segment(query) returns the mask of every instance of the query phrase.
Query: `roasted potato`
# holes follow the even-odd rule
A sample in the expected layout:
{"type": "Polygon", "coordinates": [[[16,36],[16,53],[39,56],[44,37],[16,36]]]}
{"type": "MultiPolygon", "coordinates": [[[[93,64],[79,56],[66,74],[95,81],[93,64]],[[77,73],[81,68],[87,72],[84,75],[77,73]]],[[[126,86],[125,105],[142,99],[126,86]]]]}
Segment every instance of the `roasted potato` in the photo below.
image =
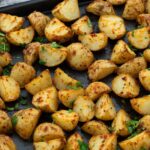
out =
{"type": "Polygon", "coordinates": [[[127,0],[108,0],[108,2],[109,2],[113,5],[120,5],[124,4],[127,0]]]}
{"type": "Polygon", "coordinates": [[[141,14],[137,17],[137,21],[140,25],[145,26],[150,26],[150,14],[141,14]]]}
{"type": "Polygon", "coordinates": [[[73,111],[77,112],[79,116],[79,121],[81,122],[85,122],[89,121],[93,118],[95,113],[94,108],[95,106],[93,102],[89,97],[85,96],[79,96],[75,101],[73,105],[73,111]]]}
{"type": "Polygon", "coordinates": [[[100,59],[101,60],[97,60],[91,65],[90,66],[88,69],[88,75],[89,79],[93,81],[97,81],[102,79],[111,74],[117,69],[117,67],[112,61],[108,60],[104,60],[100,59]]]}
{"type": "Polygon", "coordinates": [[[135,1],[131,0],[127,0],[124,10],[122,15],[123,17],[124,18],[128,20],[135,20],[136,19],[138,15],[142,14],[144,11],[144,5],[143,0],[133,0],[135,1]]]}
{"type": "Polygon", "coordinates": [[[92,51],[98,51],[103,49],[107,46],[108,42],[108,38],[105,33],[91,33],[93,34],[79,35],[78,37],[79,41],[87,47],[92,51]]]}
{"type": "Polygon", "coordinates": [[[91,99],[94,101],[98,99],[103,93],[109,93],[111,91],[110,87],[106,84],[102,82],[93,82],[89,84],[85,90],[85,95],[86,95],[91,99]]]}
{"type": "Polygon", "coordinates": [[[93,121],[89,121],[83,124],[83,126],[81,128],[83,131],[91,135],[97,135],[108,134],[109,132],[107,127],[104,123],[100,121],[92,120],[93,121]]]}
{"type": "Polygon", "coordinates": [[[150,0],[146,0],[146,11],[149,15],[150,13],[150,0]]]}
{"type": "Polygon", "coordinates": [[[139,121],[139,127],[140,129],[149,130],[150,132],[150,115],[146,115],[142,117],[139,121]]]}
{"type": "Polygon", "coordinates": [[[30,27],[27,27],[23,29],[21,29],[17,31],[13,31],[6,34],[6,37],[8,41],[12,44],[17,45],[15,46],[25,45],[31,43],[31,42],[33,39],[34,35],[34,31],[33,27],[29,26],[30,27]]]}
{"type": "Polygon", "coordinates": [[[143,27],[145,28],[136,29],[127,33],[128,40],[132,46],[133,46],[138,49],[144,49],[148,47],[150,42],[149,34],[148,29],[149,28],[143,27]]]}
{"type": "Polygon", "coordinates": [[[14,128],[17,133],[21,138],[26,140],[30,138],[38,122],[41,112],[40,110],[33,108],[29,108],[27,109],[23,109],[13,114],[12,119],[12,124],[14,128]]]}
{"type": "Polygon", "coordinates": [[[40,91],[52,86],[52,81],[50,73],[48,69],[44,70],[44,71],[40,73],[41,74],[32,80],[32,81],[25,85],[25,89],[31,94],[34,95],[40,91]]]}
{"type": "Polygon", "coordinates": [[[112,80],[112,89],[115,94],[123,98],[133,98],[139,95],[140,89],[139,84],[137,82],[131,75],[127,74],[121,74],[117,76],[112,80]]]}
{"type": "Polygon", "coordinates": [[[122,64],[126,62],[131,59],[135,58],[136,54],[135,55],[134,51],[132,51],[129,47],[123,40],[119,40],[116,44],[113,49],[113,51],[111,55],[111,60],[116,64],[122,64]]]}
{"type": "Polygon", "coordinates": [[[94,14],[99,16],[102,15],[115,15],[115,11],[114,11],[113,7],[110,2],[103,0],[95,0],[91,2],[86,8],[87,11],[94,14]]]}
{"type": "Polygon", "coordinates": [[[40,12],[36,11],[32,12],[29,16],[28,14],[28,18],[31,24],[37,33],[41,36],[45,35],[44,34],[44,31],[47,24],[50,20],[50,18],[44,14],[40,12]]]}
{"type": "Polygon", "coordinates": [[[80,18],[75,22],[71,25],[71,29],[73,30],[75,34],[80,35],[89,34],[93,32],[93,26],[88,16],[84,16],[80,18]]]}
{"type": "Polygon", "coordinates": [[[101,149],[106,150],[116,150],[117,144],[117,136],[114,134],[104,134],[102,135],[98,135],[92,136],[89,142],[89,149],[92,150],[103,150],[101,149]]]}
{"type": "Polygon", "coordinates": [[[62,43],[67,41],[71,39],[73,35],[73,34],[72,30],[68,27],[62,22],[56,18],[52,18],[54,19],[50,20],[48,24],[46,25],[45,30],[45,34],[46,38],[50,41],[55,41],[60,42],[62,43]]]}
{"type": "Polygon", "coordinates": [[[65,136],[63,130],[58,126],[54,124],[45,122],[46,123],[42,123],[36,127],[33,137],[34,142],[40,142],[47,141],[55,139],[64,138],[65,136]]]}
{"type": "Polygon", "coordinates": [[[67,49],[65,47],[59,48],[55,48],[53,47],[49,44],[43,44],[40,46],[39,53],[39,57],[41,61],[43,61],[45,66],[49,67],[53,67],[58,65],[62,63],[67,57],[67,49]]]}
{"type": "Polygon", "coordinates": [[[17,100],[18,97],[19,99],[20,93],[20,88],[18,83],[12,78],[8,76],[0,76],[0,95],[5,102],[9,102],[17,100]]]}
{"type": "Polygon", "coordinates": [[[150,95],[147,95],[142,97],[131,99],[131,101],[130,102],[133,109],[137,112],[142,115],[150,115],[150,108],[149,110],[150,104],[150,95]]]}
{"type": "Polygon", "coordinates": [[[10,54],[7,52],[3,53],[0,53],[0,65],[1,67],[5,67],[6,66],[12,62],[12,58],[11,54],[10,54]]]}
{"type": "Polygon", "coordinates": [[[67,48],[68,48],[67,54],[68,52],[67,57],[67,61],[70,66],[74,69],[80,71],[86,70],[94,60],[94,56],[92,52],[89,49],[89,48],[80,43],[74,43],[70,44],[67,48]]]}
{"type": "Polygon", "coordinates": [[[147,64],[144,58],[142,57],[137,57],[128,61],[122,65],[117,69],[117,73],[120,74],[124,73],[129,74],[134,77],[138,77],[140,71],[146,68],[147,68],[147,64]]]}
{"type": "Polygon", "coordinates": [[[143,55],[146,61],[149,62],[150,62],[150,49],[146,49],[145,51],[144,49],[143,55]]]}
{"type": "Polygon", "coordinates": [[[124,21],[121,17],[113,15],[104,15],[100,17],[98,24],[100,31],[104,32],[111,40],[114,40],[119,39],[125,35],[126,31],[126,30],[125,26],[124,21]]]}
{"type": "Polygon", "coordinates": [[[0,97],[0,110],[3,109],[7,108],[6,107],[4,102],[0,97]]]}
{"type": "Polygon", "coordinates": [[[25,21],[23,17],[14,16],[9,14],[1,13],[0,14],[0,31],[7,33],[10,32],[15,31],[20,29],[24,22],[25,21]]]}
{"type": "Polygon", "coordinates": [[[69,22],[75,20],[80,17],[80,10],[78,4],[78,0],[65,0],[63,1],[57,5],[56,6],[52,11],[53,16],[54,16],[62,21],[67,22],[69,22]]]}
{"type": "Polygon", "coordinates": [[[74,130],[77,125],[79,120],[79,116],[78,113],[75,112],[71,110],[60,110],[52,114],[52,118],[55,124],[59,125],[63,130],[68,131],[74,130]]]}
{"type": "Polygon", "coordinates": [[[101,96],[96,103],[95,108],[95,114],[96,118],[97,118],[101,120],[107,121],[109,120],[113,120],[115,118],[116,114],[116,110],[112,100],[109,95],[105,93],[106,94],[101,95],[101,96]]]}
{"type": "Polygon", "coordinates": [[[35,107],[45,112],[49,112],[49,113],[57,111],[58,107],[58,99],[57,92],[56,88],[52,86],[53,87],[50,87],[41,91],[40,91],[33,96],[32,103],[35,107]]]}

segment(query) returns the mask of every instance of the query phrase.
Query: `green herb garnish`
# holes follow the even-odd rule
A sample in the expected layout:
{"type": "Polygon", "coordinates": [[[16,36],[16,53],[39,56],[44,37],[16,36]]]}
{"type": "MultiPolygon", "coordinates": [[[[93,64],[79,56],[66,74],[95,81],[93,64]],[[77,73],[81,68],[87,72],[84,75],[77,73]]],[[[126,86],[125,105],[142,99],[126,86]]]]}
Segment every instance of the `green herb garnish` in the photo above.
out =
{"type": "Polygon", "coordinates": [[[55,42],[53,42],[50,44],[52,48],[62,48],[63,46],[55,42]]]}
{"type": "Polygon", "coordinates": [[[4,74],[2,75],[10,75],[10,72],[13,66],[13,65],[10,64],[5,67],[4,68],[2,73],[4,74]]]}
{"type": "Polygon", "coordinates": [[[42,43],[44,43],[48,40],[44,37],[36,37],[35,36],[34,41],[42,43]]]}
{"type": "Polygon", "coordinates": [[[4,33],[0,32],[0,36],[4,37],[6,35],[4,33]]]}
{"type": "Polygon", "coordinates": [[[88,23],[87,21],[88,25],[88,27],[92,28],[92,23],[90,19],[88,19],[88,23]]]}
{"type": "Polygon", "coordinates": [[[133,51],[135,52],[139,50],[137,49],[130,44],[129,43],[129,48],[133,51]]]}
{"type": "Polygon", "coordinates": [[[6,110],[9,111],[14,111],[16,109],[13,107],[8,107],[7,105],[6,110]]]}
{"type": "Polygon", "coordinates": [[[131,120],[127,122],[127,125],[128,131],[130,134],[133,133],[138,126],[139,125],[139,121],[133,120],[131,120]]]}
{"type": "Polygon", "coordinates": [[[83,87],[82,83],[81,82],[77,82],[75,86],[67,86],[67,89],[79,90],[78,89],[83,87]]]}
{"type": "Polygon", "coordinates": [[[146,148],[142,147],[141,146],[140,150],[148,150],[146,148]]]}
{"type": "Polygon", "coordinates": [[[131,139],[132,138],[142,132],[139,130],[136,131],[130,135],[127,139],[131,139]]]}
{"type": "Polygon", "coordinates": [[[10,50],[10,48],[8,44],[6,43],[0,43],[0,52],[4,53],[5,52],[9,52],[10,50]]]}
{"type": "Polygon", "coordinates": [[[12,125],[15,127],[18,121],[18,120],[17,116],[13,115],[15,116],[12,116],[11,122],[12,120],[12,125]]]}
{"type": "Polygon", "coordinates": [[[26,105],[27,103],[26,99],[24,97],[20,97],[19,99],[19,103],[22,105],[26,105]]]}
{"type": "Polygon", "coordinates": [[[66,110],[69,112],[67,113],[72,113],[74,111],[71,109],[66,110]]]}
{"type": "Polygon", "coordinates": [[[42,61],[44,60],[39,60],[39,64],[41,65],[45,65],[46,62],[42,61]]]}
{"type": "Polygon", "coordinates": [[[14,110],[19,110],[19,103],[16,103],[14,107],[14,110]]]}
{"type": "Polygon", "coordinates": [[[88,145],[83,141],[78,140],[78,145],[79,143],[80,150],[88,150],[88,145]]]}
{"type": "Polygon", "coordinates": [[[150,68],[147,68],[147,70],[150,70],[150,68]]]}
{"type": "Polygon", "coordinates": [[[138,25],[137,28],[139,29],[145,27],[142,25],[138,25]]]}
{"type": "Polygon", "coordinates": [[[41,49],[42,53],[43,52],[46,50],[45,47],[42,46],[41,49]]]}
{"type": "Polygon", "coordinates": [[[132,37],[134,37],[134,31],[132,31],[132,37]]]}
{"type": "Polygon", "coordinates": [[[108,126],[108,130],[111,132],[115,131],[114,130],[114,128],[110,126],[109,128],[108,126]]]}

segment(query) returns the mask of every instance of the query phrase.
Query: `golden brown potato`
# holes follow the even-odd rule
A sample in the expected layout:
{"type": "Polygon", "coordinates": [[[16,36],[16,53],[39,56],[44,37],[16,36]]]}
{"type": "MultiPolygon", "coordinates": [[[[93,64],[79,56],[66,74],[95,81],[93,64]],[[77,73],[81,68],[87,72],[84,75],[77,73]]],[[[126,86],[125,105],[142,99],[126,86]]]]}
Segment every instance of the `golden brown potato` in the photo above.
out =
{"type": "Polygon", "coordinates": [[[146,130],[149,130],[150,132],[150,115],[146,115],[140,119],[139,122],[139,128],[146,130]]]}
{"type": "Polygon", "coordinates": [[[25,85],[25,89],[31,94],[34,95],[40,91],[52,86],[52,81],[50,73],[48,69],[44,70],[44,71],[40,73],[41,74],[32,80],[32,81],[25,85]]]}
{"type": "Polygon", "coordinates": [[[109,2],[113,5],[120,5],[124,4],[127,0],[108,0],[108,2],[109,2]]]}
{"type": "Polygon", "coordinates": [[[148,96],[145,96],[137,98],[131,99],[130,103],[131,103],[132,108],[137,112],[142,115],[150,115],[150,108],[149,110],[150,104],[150,95],[146,95],[148,96]]]}
{"type": "Polygon", "coordinates": [[[41,36],[45,35],[44,34],[44,31],[47,24],[50,20],[50,18],[44,14],[40,12],[36,11],[32,12],[29,16],[28,14],[28,18],[31,24],[37,33],[41,36]]]}
{"type": "Polygon", "coordinates": [[[131,59],[135,58],[136,54],[135,55],[134,51],[132,51],[129,47],[123,40],[119,40],[114,47],[113,50],[111,57],[111,60],[116,64],[122,64],[126,62],[131,59]]]}
{"type": "Polygon", "coordinates": [[[0,53],[0,65],[1,67],[5,67],[6,66],[12,62],[12,56],[7,52],[3,53],[0,53]]]}
{"type": "Polygon", "coordinates": [[[36,127],[33,137],[34,142],[40,142],[47,141],[55,139],[64,138],[65,136],[63,130],[58,126],[54,124],[45,122],[46,123],[42,123],[36,127]]]}
{"type": "Polygon", "coordinates": [[[93,82],[89,84],[85,90],[85,95],[86,95],[91,99],[94,101],[98,99],[103,93],[109,93],[111,91],[110,87],[106,84],[102,82],[93,82]]]}
{"type": "Polygon", "coordinates": [[[99,16],[102,15],[115,15],[115,11],[114,11],[113,7],[110,2],[103,0],[95,0],[89,4],[86,8],[87,11],[94,14],[99,16]]]}
{"type": "Polygon", "coordinates": [[[57,111],[58,107],[58,99],[57,92],[56,88],[52,86],[53,87],[50,87],[41,91],[40,91],[33,96],[32,103],[35,107],[45,112],[49,112],[49,113],[57,111]]]}
{"type": "Polygon", "coordinates": [[[93,102],[89,97],[85,96],[79,96],[75,101],[73,105],[73,111],[77,112],[79,116],[79,121],[82,122],[86,122],[91,120],[94,116],[95,112],[94,113],[94,108],[95,106],[93,102]]]}
{"type": "Polygon", "coordinates": [[[56,18],[52,18],[54,19],[50,20],[50,22],[46,25],[45,30],[45,34],[46,38],[50,41],[53,41],[62,42],[62,43],[67,41],[71,39],[73,35],[73,33],[69,27],[68,27],[62,22],[56,18]]]}
{"type": "Polygon", "coordinates": [[[53,67],[58,65],[62,63],[67,57],[67,48],[64,47],[60,48],[55,48],[53,47],[49,44],[43,44],[40,46],[39,53],[39,57],[41,61],[43,61],[45,66],[49,67],[53,67]]]}
{"type": "Polygon", "coordinates": [[[20,93],[20,88],[18,83],[12,78],[8,76],[0,76],[0,95],[5,102],[9,102],[17,100],[18,97],[19,99],[20,93]]]}
{"type": "Polygon", "coordinates": [[[119,39],[125,35],[126,31],[126,30],[125,26],[124,21],[121,17],[113,15],[104,15],[100,17],[98,24],[100,31],[104,32],[110,39],[114,40],[119,39]]]}
{"type": "Polygon", "coordinates": [[[150,13],[150,0],[146,0],[146,11],[149,15],[150,13]]]}
{"type": "Polygon", "coordinates": [[[142,0],[127,0],[127,3],[126,4],[122,15],[123,17],[124,18],[128,20],[135,20],[136,19],[138,15],[142,14],[144,11],[144,4],[142,0]]]}
{"type": "Polygon", "coordinates": [[[116,114],[116,110],[112,100],[109,95],[105,93],[106,94],[104,94],[100,97],[96,103],[95,108],[95,114],[96,118],[100,119],[101,120],[107,121],[109,120],[113,120],[115,118],[116,114]]]}
{"type": "Polygon", "coordinates": [[[94,56],[92,52],[89,49],[89,48],[80,43],[74,43],[70,44],[67,48],[68,48],[67,54],[68,52],[67,57],[67,61],[70,66],[74,69],[80,71],[86,70],[94,60],[94,56]]]}
{"type": "Polygon", "coordinates": [[[29,108],[27,109],[23,109],[13,114],[12,119],[12,124],[14,128],[17,133],[21,138],[26,140],[30,138],[38,122],[41,112],[40,110],[33,108],[29,108]]]}
{"type": "Polygon", "coordinates": [[[150,26],[150,14],[141,14],[137,17],[137,21],[140,25],[145,26],[150,26]]]}
{"type": "Polygon", "coordinates": [[[34,29],[30,26],[28,27],[27,27],[23,29],[21,29],[17,31],[13,31],[6,34],[6,37],[8,41],[12,44],[19,46],[21,45],[25,45],[31,43],[32,39],[33,41],[34,33],[34,29]]]}
{"type": "Polygon", "coordinates": [[[150,49],[146,49],[145,51],[144,49],[143,55],[146,61],[149,62],[150,62],[150,49]]]}
{"type": "Polygon", "coordinates": [[[106,150],[116,150],[117,144],[117,136],[114,134],[104,134],[102,135],[98,135],[92,136],[89,142],[89,149],[92,150],[103,150],[101,149],[106,150]]]}
{"type": "Polygon", "coordinates": [[[129,74],[134,77],[138,77],[140,71],[146,68],[147,68],[147,64],[144,58],[142,57],[137,57],[128,61],[122,65],[117,69],[117,73],[120,74],[124,73],[129,74]]]}
{"type": "Polygon", "coordinates": [[[108,134],[109,132],[109,131],[107,127],[104,123],[100,121],[92,120],[93,121],[89,121],[83,124],[83,126],[81,128],[83,131],[91,135],[97,135],[108,134]]]}
{"type": "Polygon", "coordinates": [[[25,20],[23,17],[14,16],[9,14],[1,13],[0,14],[0,31],[7,33],[10,32],[15,31],[20,29],[23,24],[25,20]]]}
{"type": "Polygon", "coordinates": [[[128,40],[132,46],[133,46],[138,49],[144,49],[148,47],[150,42],[149,33],[148,28],[144,27],[143,28],[137,29],[134,30],[127,33],[128,40]]]}
{"type": "Polygon", "coordinates": [[[71,25],[71,29],[73,30],[75,34],[80,35],[89,34],[93,32],[93,26],[88,16],[84,16],[80,18],[71,25]]]}
{"type": "Polygon", "coordinates": [[[108,38],[105,33],[91,33],[93,34],[79,35],[78,37],[79,41],[87,47],[92,51],[98,51],[103,49],[107,46],[108,42],[108,38]]]}
{"type": "Polygon", "coordinates": [[[112,61],[108,60],[104,60],[100,59],[101,60],[97,60],[91,65],[90,66],[88,69],[88,73],[89,79],[93,81],[97,81],[102,79],[111,74],[117,69],[117,67],[112,61]]]}
{"type": "Polygon", "coordinates": [[[4,102],[0,97],[0,109],[5,109],[6,107],[4,102]]]}
{"type": "Polygon", "coordinates": [[[117,76],[113,79],[112,84],[112,89],[115,94],[123,98],[133,98],[139,95],[140,89],[139,84],[137,82],[131,75],[127,74],[121,74],[117,76]]]}

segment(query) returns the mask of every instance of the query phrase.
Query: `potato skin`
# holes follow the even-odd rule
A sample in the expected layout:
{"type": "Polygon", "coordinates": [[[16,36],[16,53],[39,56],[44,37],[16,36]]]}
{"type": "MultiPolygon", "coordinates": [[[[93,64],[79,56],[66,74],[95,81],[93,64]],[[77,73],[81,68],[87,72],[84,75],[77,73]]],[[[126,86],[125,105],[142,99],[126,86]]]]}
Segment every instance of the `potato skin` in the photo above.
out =
{"type": "Polygon", "coordinates": [[[142,117],[139,121],[139,128],[147,130],[150,130],[150,115],[146,115],[142,117]]]}
{"type": "Polygon", "coordinates": [[[68,52],[67,57],[67,61],[70,66],[74,69],[80,71],[86,70],[94,60],[94,57],[92,53],[87,47],[80,43],[74,43],[70,44],[67,48],[68,48],[67,54],[68,52]]]}
{"type": "Polygon", "coordinates": [[[10,53],[6,52],[4,53],[0,53],[0,65],[1,67],[5,67],[6,66],[12,62],[12,55],[11,57],[10,53]]]}
{"type": "Polygon", "coordinates": [[[6,107],[4,102],[0,97],[0,109],[5,109],[6,107]]]}
{"type": "Polygon", "coordinates": [[[150,62],[150,49],[146,49],[145,51],[144,49],[143,55],[146,61],[149,62],[150,62]]]}
{"type": "Polygon", "coordinates": [[[150,0],[146,0],[146,11],[149,15],[150,13],[150,0]]]}
{"type": "Polygon", "coordinates": [[[141,14],[137,17],[137,21],[140,25],[145,26],[150,26],[150,14],[141,14]]]}
{"type": "Polygon", "coordinates": [[[127,0],[108,0],[108,2],[109,2],[113,5],[120,5],[124,4],[127,0]]]}

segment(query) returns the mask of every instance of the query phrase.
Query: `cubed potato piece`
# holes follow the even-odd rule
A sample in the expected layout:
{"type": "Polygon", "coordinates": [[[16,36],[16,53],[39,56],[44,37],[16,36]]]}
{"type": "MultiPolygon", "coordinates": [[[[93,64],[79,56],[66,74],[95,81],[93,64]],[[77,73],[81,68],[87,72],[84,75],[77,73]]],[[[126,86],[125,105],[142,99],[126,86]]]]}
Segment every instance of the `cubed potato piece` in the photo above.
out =
{"type": "Polygon", "coordinates": [[[150,62],[150,49],[146,49],[145,51],[144,49],[143,55],[146,61],[149,62],[150,62]]]}
{"type": "Polygon", "coordinates": [[[146,68],[147,68],[147,64],[144,58],[142,57],[137,57],[135,58],[130,60],[122,65],[117,69],[117,73],[119,74],[126,73],[124,74],[129,74],[134,77],[136,77],[134,78],[138,77],[140,71],[146,68]]]}
{"type": "Polygon", "coordinates": [[[79,116],[78,113],[75,112],[71,110],[60,110],[52,114],[52,118],[55,124],[56,124],[62,128],[63,130],[68,131],[74,130],[77,125],[79,120],[79,116]]]}
{"type": "Polygon", "coordinates": [[[1,134],[0,137],[0,149],[3,150],[17,150],[16,147],[16,146],[12,139],[8,136],[1,134]]]}
{"type": "Polygon", "coordinates": [[[127,33],[128,41],[129,41],[131,45],[138,49],[144,49],[148,47],[150,42],[149,33],[148,28],[144,27],[145,28],[136,29],[127,33]]]}
{"type": "Polygon", "coordinates": [[[109,131],[107,127],[104,123],[100,121],[92,120],[93,121],[89,121],[83,124],[83,126],[81,128],[83,131],[91,135],[97,135],[108,134],[109,132],[109,131]]]}
{"type": "Polygon", "coordinates": [[[73,111],[77,112],[79,116],[79,121],[82,122],[86,122],[91,120],[94,116],[95,112],[94,108],[95,106],[93,102],[89,97],[85,96],[79,96],[75,101],[73,105],[73,111]]]}
{"type": "Polygon", "coordinates": [[[58,93],[59,100],[60,100],[63,105],[69,108],[72,108],[73,104],[77,98],[79,96],[83,96],[84,94],[85,93],[83,88],[78,88],[80,89],[77,89],[73,90],[75,89],[60,90],[58,93]]]}
{"type": "Polygon", "coordinates": [[[123,40],[119,40],[114,47],[113,50],[111,57],[111,60],[116,64],[122,64],[126,62],[131,59],[135,58],[136,55],[134,51],[132,51],[129,47],[123,40]]]}
{"type": "Polygon", "coordinates": [[[150,132],[148,131],[143,131],[143,132],[137,135],[130,139],[125,140],[119,143],[120,146],[122,150],[137,150],[146,149],[146,150],[150,149],[150,141],[149,143],[150,139],[150,132]]]}
{"type": "Polygon", "coordinates": [[[141,14],[137,17],[137,21],[140,25],[145,26],[150,26],[150,14],[141,14]]]}
{"type": "Polygon", "coordinates": [[[102,79],[113,73],[117,68],[117,67],[112,61],[108,60],[104,60],[100,59],[101,60],[97,60],[91,65],[90,66],[88,69],[88,75],[89,79],[93,81],[97,81],[102,79]]]}
{"type": "Polygon", "coordinates": [[[12,130],[12,125],[11,120],[7,113],[4,111],[0,110],[0,134],[7,134],[11,132],[12,130]]]}
{"type": "Polygon", "coordinates": [[[116,111],[115,107],[111,98],[108,94],[104,93],[106,94],[104,94],[100,97],[96,103],[95,108],[95,114],[96,118],[102,120],[107,121],[112,120],[114,119],[116,115],[116,111]]]}
{"type": "Polygon", "coordinates": [[[0,53],[0,65],[1,67],[5,67],[6,66],[12,62],[12,57],[10,53],[6,52],[4,53],[0,53]]]}
{"type": "Polygon", "coordinates": [[[37,150],[62,150],[64,147],[66,142],[65,138],[58,138],[60,139],[56,139],[45,142],[36,142],[32,145],[34,145],[34,149],[37,150]]]}
{"type": "Polygon", "coordinates": [[[131,75],[127,74],[121,74],[117,76],[112,80],[112,89],[115,94],[123,98],[133,98],[139,95],[140,89],[139,84],[137,82],[131,75]]]}
{"type": "Polygon", "coordinates": [[[25,89],[31,94],[34,95],[40,91],[52,86],[52,81],[50,73],[48,69],[44,70],[44,71],[40,73],[41,74],[32,80],[32,81],[25,85],[25,89]]]}
{"type": "Polygon", "coordinates": [[[89,50],[89,48],[80,43],[74,43],[70,44],[67,48],[68,48],[67,61],[70,66],[74,69],[80,71],[86,70],[91,64],[94,60],[94,57],[93,53],[89,50]]]}
{"type": "Polygon", "coordinates": [[[45,89],[41,91],[40,91],[33,96],[32,103],[35,107],[45,112],[51,113],[57,111],[58,107],[58,100],[57,91],[55,87],[50,87],[46,89],[45,89]]]}
{"type": "Polygon", "coordinates": [[[73,35],[73,34],[72,30],[68,27],[62,22],[56,18],[52,18],[54,19],[50,20],[50,22],[46,25],[45,30],[45,34],[46,38],[50,41],[55,41],[60,42],[62,43],[67,41],[71,39],[73,35]]]}
{"type": "Polygon", "coordinates": [[[40,47],[39,52],[39,56],[40,60],[42,60],[43,61],[45,66],[49,67],[53,67],[58,65],[62,63],[67,57],[67,48],[64,47],[60,48],[54,48],[49,44],[42,44],[40,47]]]}
{"type": "Polygon", "coordinates": [[[142,117],[139,121],[139,127],[140,129],[149,130],[150,132],[150,115],[146,115],[142,117]]]}
{"type": "Polygon", "coordinates": [[[126,3],[127,0],[108,0],[108,2],[109,2],[113,5],[121,5],[125,3],[126,3]]]}
{"type": "Polygon", "coordinates": [[[0,109],[5,109],[6,106],[5,105],[4,101],[0,98],[0,109]]]}
{"type": "Polygon", "coordinates": [[[78,37],[79,41],[87,47],[92,51],[98,51],[103,49],[107,46],[108,42],[108,38],[105,33],[91,33],[93,34],[79,35],[78,37]]]}
{"type": "Polygon", "coordinates": [[[144,5],[143,0],[127,0],[127,3],[126,4],[122,15],[123,17],[124,18],[128,20],[135,20],[136,19],[138,15],[142,14],[144,11],[144,5]]]}
{"type": "Polygon", "coordinates": [[[114,134],[104,134],[102,135],[98,135],[92,136],[89,142],[89,149],[92,150],[103,150],[101,149],[106,150],[116,150],[117,144],[117,136],[114,134]]]}
{"type": "Polygon", "coordinates": [[[5,102],[9,102],[17,100],[18,97],[19,99],[20,93],[20,88],[18,83],[12,78],[8,76],[0,76],[0,95],[5,102]]]}
{"type": "Polygon", "coordinates": [[[5,33],[11,32],[14,31],[19,30],[23,24],[25,20],[23,17],[20,17],[8,14],[2,13],[0,13],[0,31],[1,31],[5,33]]]}
{"type": "Polygon", "coordinates": [[[65,0],[63,1],[57,5],[55,7],[52,11],[53,16],[54,16],[62,21],[67,22],[69,22],[75,20],[80,17],[80,10],[78,4],[78,0],[65,0]]]}
{"type": "Polygon", "coordinates": [[[117,114],[115,118],[112,123],[112,127],[113,133],[114,133],[120,136],[128,136],[130,134],[128,130],[127,125],[128,121],[130,121],[131,120],[129,116],[125,110],[121,109],[117,112],[117,114]]]}
{"type": "Polygon", "coordinates": [[[150,106],[150,95],[147,95],[142,97],[131,99],[131,101],[130,102],[133,109],[137,112],[142,115],[150,115],[150,108],[149,110],[150,106]]]}
{"type": "Polygon", "coordinates": [[[126,29],[125,26],[124,21],[121,17],[113,15],[104,15],[100,17],[98,24],[100,31],[104,32],[111,40],[114,40],[122,38],[125,34],[126,33],[126,29]]]}
{"type": "Polygon", "coordinates": [[[146,0],[146,11],[149,15],[150,13],[150,0],[146,0]]]}
{"type": "Polygon", "coordinates": [[[86,95],[91,99],[94,101],[98,99],[103,93],[109,93],[111,91],[110,87],[106,84],[102,82],[93,82],[89,84],[85,90],[85,95],[86,95]]]}
{"type": "Polygon", "coordinates": [[[79,82],[78,81],[72,78],[68,75],[62,70],[59,68],[57,68],[54,73],[54,84],[57,89],[61,90],[68,89],[69,86],[77,86],[75,85],[79,82]]]}
{"type": "Polygon", "coordinates": [[[23,139],[28,140],[31,136],[38,122],[39,118],[41,114],[41,111],[37,109],[33,108],[29,108],[27,109],[23,109],[13,114],[12,119],[12,124],[17,134],[23,139]]]}
{"type": "Polygon", "coordinates": [[[43,36],[44,35],[44,31],[47,24],[50,20],[50,18],[46,15],[40,12],[36,11],[32,12],[29,16],[28,14],[28,18],[31,24],[35,30],[39,35],[39,36],[43,36]]]}
{"type": "Polygon", "coordinates": [[[39,42],[35,42],[28,44],[24,50],[23,51],[25,64],[26,63],[28,64],[31,65],[37,60],[39,56],[39,52],[40,44],[39,42]]]}
{"type": "Polygon", "coordinates": [[[71,25],[71,29],[73,30],[75,34],[80,35],[89,34],[93,32],[93,26],[88,16],[84,16],[80,18],[75,22],[71,25]]]}
{"type": "Polygon", "coordinates": [[[36,127],[33,137],[34,142],[40,142],[47,141],[55,139],[64,138],[65,136],[65,135],[62,129],[58,126],[54,124],[45,122],[46,123],[42,123],[36,127]]]}
{"type": "Polygon", "coordinates": [[[21,88],[25,88],[23,87],[32,80],[35,76],[36,71],[35,70],[33,67],[23,62],[19,62],[17,63],[13,66],[11,70],[10,77],[11,77],[16,80],[19,84],[21,88]]]}
{"type": "Polygon", "coordinates": [[[107,1],[103,0],[95,0],[91,2],[86,8],[87,11],[94,14],[99,16],[102,15],[115,15],[115,12],[113,7],[111,3],[107,1]]]}

